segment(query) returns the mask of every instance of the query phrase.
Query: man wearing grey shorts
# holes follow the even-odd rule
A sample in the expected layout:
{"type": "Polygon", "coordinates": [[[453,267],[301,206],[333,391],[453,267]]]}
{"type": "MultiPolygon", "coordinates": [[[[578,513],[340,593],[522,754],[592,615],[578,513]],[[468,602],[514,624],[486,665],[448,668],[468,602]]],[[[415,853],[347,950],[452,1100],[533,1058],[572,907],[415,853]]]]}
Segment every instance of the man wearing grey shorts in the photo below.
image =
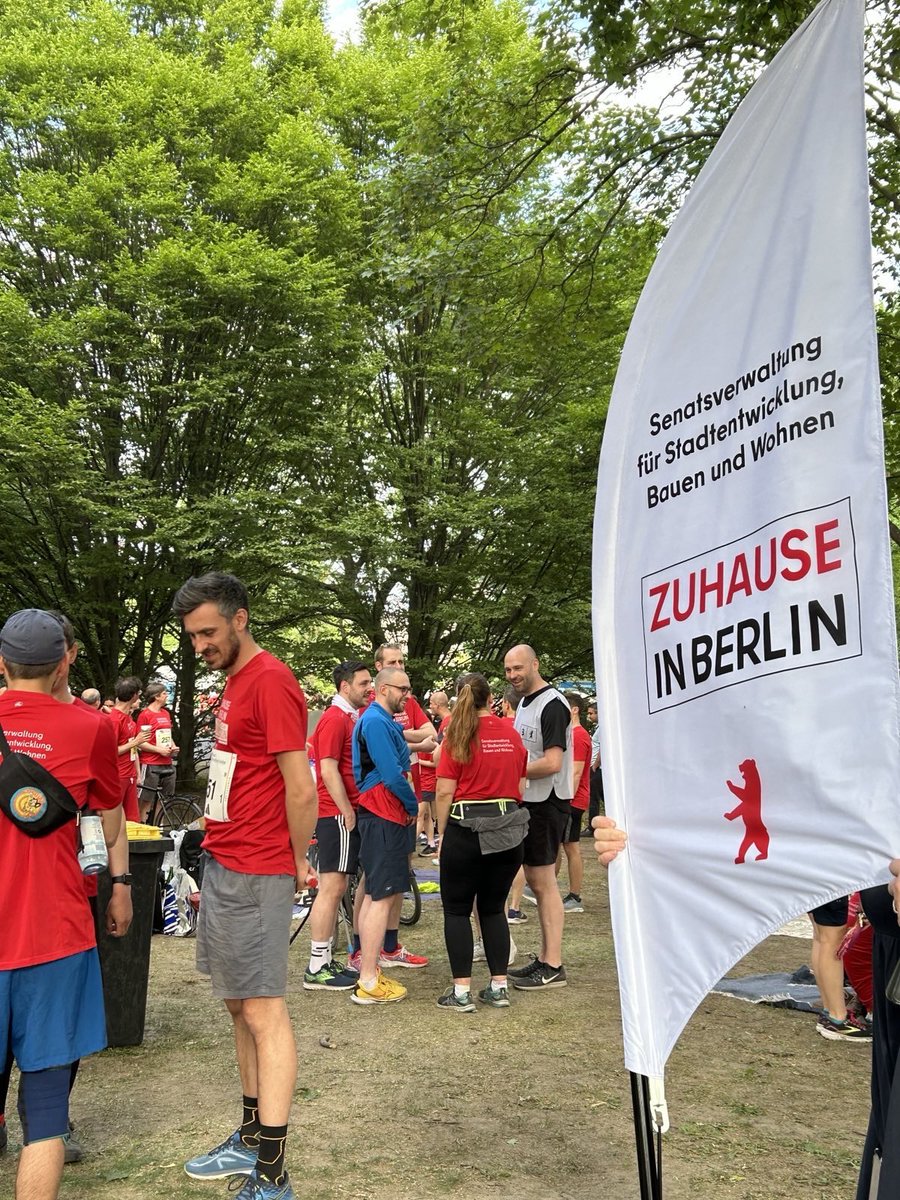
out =
{"type": "Polygon", "coordinates": [[[316,793],[306,753],[307,715],[305,699],[290,669],[258,646],[248,630],[249,606],[245,588],[235,576],[214,572],[187,581],[177,593],[172,608],[208,669],[225,671],[226,684],[216,721],[216,744],[211,757],[206,802],[206,835],[203,846],[210,856],[204,875],[197,934],[197,967],[211,978],[213,994],[224,1001],[232,1020],[243,1095],[241,1126],[215,1148],[186,1162],[185,1171],[198,1180],[248,1175],[235,1200],[296,1200],[284,1164],[288,1123],[297,1070],[296,1048],[285,1000],[290,925],[296,881],[306,882],[310,872],[306,854],[317,816],[316,793]]]}

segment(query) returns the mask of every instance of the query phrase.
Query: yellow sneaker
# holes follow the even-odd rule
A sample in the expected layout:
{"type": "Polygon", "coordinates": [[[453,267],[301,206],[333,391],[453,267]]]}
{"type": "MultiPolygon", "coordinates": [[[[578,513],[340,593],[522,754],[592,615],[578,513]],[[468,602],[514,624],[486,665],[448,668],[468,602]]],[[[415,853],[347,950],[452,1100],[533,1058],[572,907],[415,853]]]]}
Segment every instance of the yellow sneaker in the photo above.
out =
{"type": "Polygon", "coordinates": [[[361,1005],[369,1005],[399,1001],[407,996],[407,988],[386,976],[379,970],[374,987],[370,990],[363,987],[362,982],[358,983],[351,995],[351,1001],[361,1005]]]}

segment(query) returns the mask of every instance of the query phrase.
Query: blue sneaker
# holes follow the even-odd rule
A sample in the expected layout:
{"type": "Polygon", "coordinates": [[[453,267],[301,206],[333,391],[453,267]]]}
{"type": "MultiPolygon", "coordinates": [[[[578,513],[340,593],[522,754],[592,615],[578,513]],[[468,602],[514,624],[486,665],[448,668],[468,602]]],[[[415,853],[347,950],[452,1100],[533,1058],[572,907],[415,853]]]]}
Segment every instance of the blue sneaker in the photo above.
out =
{"type": "Polygon", "coordinates": [[[200,1155],[185,1163],[185,1171],[190,1177],[198,1179],[212,1179],[223,1178],[233,1175],[252,1175],[255,1169],[257,1160],[257,1149],[247,1147],[240,1141],[240,1130],[236,1131],[220,1145],[205,1154],[200,1155]]]}
{"type": "Polygon", "coordinates": [[[247,1180],[236,1195],[234,1200],[297,1200],[286,1174],[281,1184],[275,1184],[256,1174],[252,1174],[247,1180]]]}

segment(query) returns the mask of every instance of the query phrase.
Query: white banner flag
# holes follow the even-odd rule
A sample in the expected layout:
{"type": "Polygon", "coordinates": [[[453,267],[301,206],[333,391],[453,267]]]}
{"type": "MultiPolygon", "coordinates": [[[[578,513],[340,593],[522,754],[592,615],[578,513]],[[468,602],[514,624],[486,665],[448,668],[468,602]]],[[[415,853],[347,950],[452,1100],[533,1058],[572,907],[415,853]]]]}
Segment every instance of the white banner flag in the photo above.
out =
{"type": "Polygon", "coordinates": [[[641,296],[620,362],[601,453],[594,539],[594,612],[607,812],[628,832],[628,850],[610,867],[611,904],[622,1000],[626,1067],[659,1078],[672,1047],[699,1002],[736,961],[789,917],[887,877],[887,859],[900,851],[897,665],[873,303],[864,109],[862,0],[824,0],[767,69],[735,114],[673,223],[641,296]]]}

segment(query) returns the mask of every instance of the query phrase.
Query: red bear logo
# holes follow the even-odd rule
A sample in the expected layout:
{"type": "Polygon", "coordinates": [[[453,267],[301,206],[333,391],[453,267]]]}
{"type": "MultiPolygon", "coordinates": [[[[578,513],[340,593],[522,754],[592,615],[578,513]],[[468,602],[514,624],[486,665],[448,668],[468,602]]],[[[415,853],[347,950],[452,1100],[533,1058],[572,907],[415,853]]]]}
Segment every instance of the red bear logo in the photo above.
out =
{"type": "Polygon", "coordinates": [[[759,852],[756,857],[756,861],[764,860],[768,857],[769,841],[769,833],[762,819],[761,810],[762,803],[760,778],[755,760],[747,759],[739,764],[739,769],[744,781],[743,787],[727,779],[726,783],[728,788],[741,802],[731,811],[724,814],[725,819],[730,821],[741,816],[745,826],[745,835],[735,860],[736,865],[744,863],[748,850],[755,845],[759,852]]]}

